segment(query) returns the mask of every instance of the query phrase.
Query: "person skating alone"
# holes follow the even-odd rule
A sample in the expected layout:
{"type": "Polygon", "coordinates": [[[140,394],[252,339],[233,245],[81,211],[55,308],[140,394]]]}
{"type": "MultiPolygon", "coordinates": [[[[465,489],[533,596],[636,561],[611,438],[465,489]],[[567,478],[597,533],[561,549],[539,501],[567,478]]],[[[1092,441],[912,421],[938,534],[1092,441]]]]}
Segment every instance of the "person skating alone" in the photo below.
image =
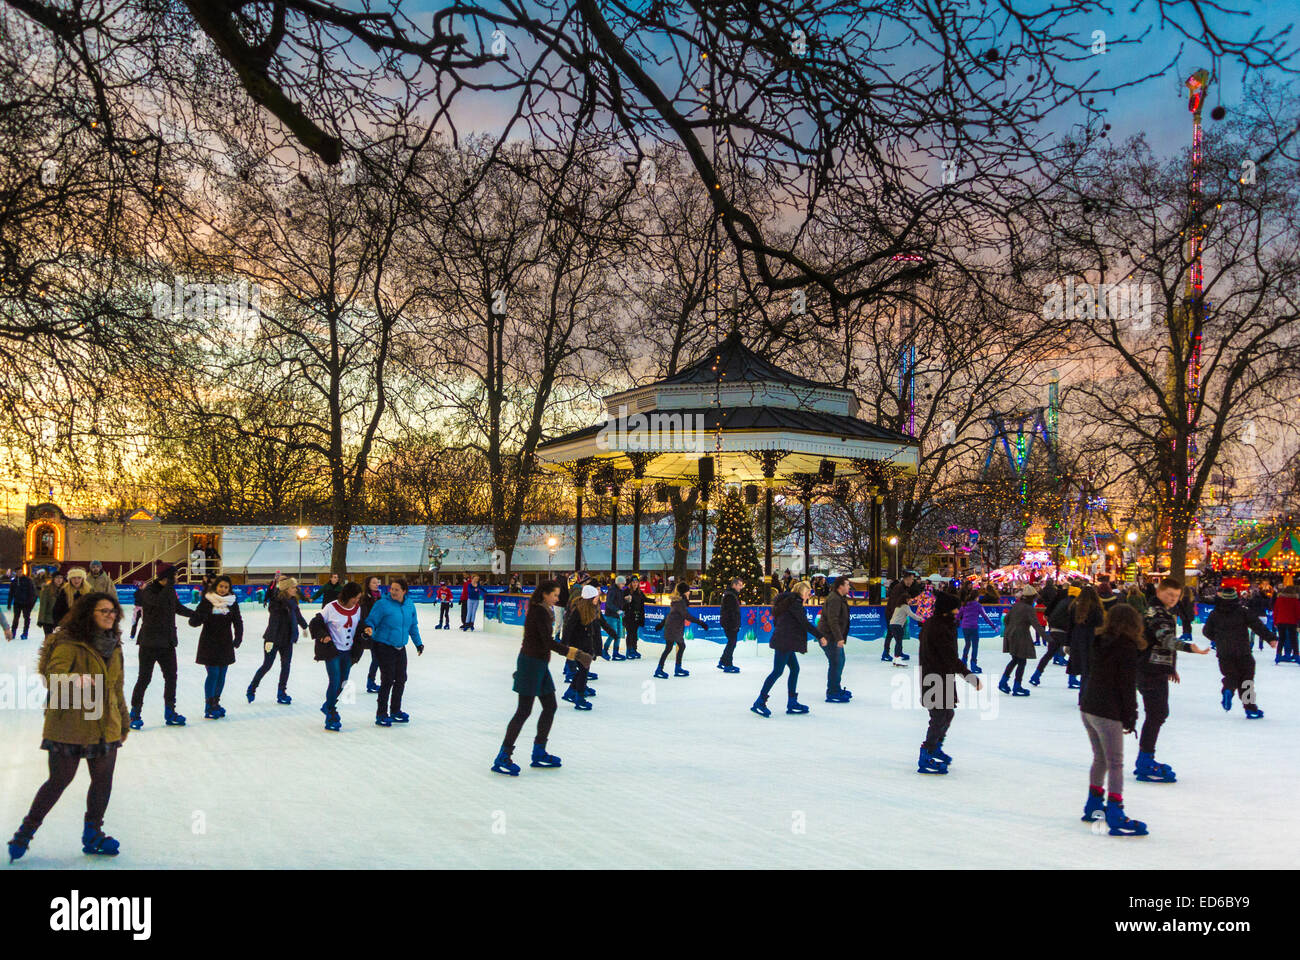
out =
{"type": "Polygon", "coordinates": [[[734,665],[734,654],[741,625],[740,595],[744,588],[744,580],[738,577],[732,580],[723,594],[720,603],[720,625],[726,637],[726,644],[717,665],[724,673],[737,673],[741,670],[734,665]]]}
{"type": "Polygon", "coordinates": [[[43,640],[37,668],[48,690],[41,747],[48,752],[48,778],[37,791],[25,819],[7,845],[11,862],[25,855],[40,825],[74,778],[81,761],[85,759],[91,778],[83,824],[82,849],[86,855],[116,856],[120,851],[119,841],[103,833],[103,823],[111,793],[117,751],[128,738],[121,631],[122,610],[114,595],[94,593],[81,597],[51,635],[43,640]]]}
{"type": "Polygon", "coordinates": [[[786,714],[807,714],[810,708],[798,702],[797,691],[799,671],[798,655],[807,651],[807,636],[811,635],[819,640],[823,638],[822,630],[808,620],[804,603],[811,594],[811,587],[806,581],[797,581],[791,584],[791,589],[778,594],[771,607],[773,630],[769,645],[774,650],[773,669],[765,679],[758,697],[751,707],[751,711],[765,718],[772,715],[766,704],[770,691],[782,674],[788,672],[786,714]]]}
{"type": "Polygon", "coordinates": [[[130,727],[137,730],[143,727],[142,712],[145,693],[151,681],[155,664],[160,668],[164,679],[165,724],[169,726],[184,726],[187,719],[175,711],[178,671],[176,649],[178,645],[177,616],[192,617],[197,612],[181,604],[174,586],[175,568],[169,565],[162,568],[152,580],[137,591],[136,602],[142,611],[140,627],[136,641],[139,648],[139,668],[131,699],[130,727]]]}
{"type": "Polygon", "coordinates": [[[959,598],[946,592],[936,594],[933,613],[924,622],[920,633],[918,654],[921,676],[921,703],[929,712],[929,722],[925,739],[921,745],[918,761],[918,772],[928,774],[946,774],[953,758],[941,749],[954,717],[957,704],[956,679],[961,676],[977,690],[983,689],[980,680],[959,657],[957,651],[957,626],[956,613],[960,606],[959,598]]]}
{"type": "Polygon", "coordinates": [[[101,561],[93,559],[90,564],[86,583],[92,592],[102,592],[111,595],[116,595],[113,579],[103,568],[101,561]]]}
{"type": "Polygon", "coordinates": [[[638,632],[645,623],[645,594],[639,577],[632,577],[625,603],[624,625],[626,632],[626,660],[637,660],[643,658],[638,649],[638,632]]]}
{"type": "Polygon", "coordinates": [[[1031,692],[1024,687],[1022,683],[1026,664],[1035,654],[1034,636],[1043,639],[1043,629],[1039,623],[1035,607],[1037,592],[1032,586],[1024,586],[1017,600],[1003,617],[1003,652],[1010,656],[998,686],[1001,692],[1015,696],[1029,696],[1031,692]],[[1010,686],[1013,670],[1015,674],[1014,687],[1010,686]]]}
{"type": "Polygon", "coordinates": [[[444,582],[440,582],[435,593],[436,599],[439,604],[439,620],[434,629],[450,629],[450,612],[453,601],[453,595],[449,586],[444,582]]]}
{"type": "Polygon", "coordinates": [[[689,602],[687,598],[690,589],[686,581],[678,584],[668,613],[655,629],[664,633],[665,646],[653,676],[657,678],[667,679],[668,675],[664,668],[669,653],[676,648],[674,676],[681,677],[689,676],[689,671],[683,668],[682,663],[685,650],[685,626],[687,622],[704,627],[704,621],[690,613],[689,602]]]}
{"type": "Polygon", "coordinates": [[[269,615],[268,623],[263,636],[264,660],[257,670],[246,692],[248,703],[254,702],[258,685],[271,668],[278,656],[280,662],[280,669],[277,688],[277,703],[287,705],[293,703],[287,687],[291,669],[293,649],[299,638],[301,631],[306,631],[307,624],[300,611],[300,596],[297,579],[290,577],[279,580],[275,588],[270,591],[267,604],[269,615]]]}
{"type": "Polygon", "coordinates": [[[32,611],[38,600],[37,588],[32,578],[20,571],[10,579],[10,590],[7,606],[13,613],[12,629],[15,634],[21,633],[20,639],[24,640],[28,639],[32,611]]]}
{"type": "MultiPolygon", "coordinates": [[[[374,655],[379,659],[380,688],[377,696],[376,723],[380,726],[409,722],[409,715],[401,709],[407,674],[408,660],[406,646],[408,640],[414,643],[418,655],[422,655],[424,647],[419,631],[416,603],[408,596],[408,584],[403,578],[396,578],[390,582],[387,595],[376,602],[364,622],[374,655]]],[[[327,724],[334,723],[329,729],[338,729],[338,713],[327,714],[327,724]]]]}
{"type": "Polygon", "coordinates": [[[210,591],[205,594],[189,622],[191,626],[200,627],[195,663],[205,667],[205,719],[220,719],[226,716],[226,710],[220,703],[228,668],[236,662],[236,649],[242,644],[243,622],[238,602],[232,591],[232,582],[229,576],[221,575],[215,578],[210,591]]]}
{"type": "Polygon", "coordinates": [[[320,602],[322,609],[340,596],[343,586],[339,573],[335,572],[331,572],[328,583],[322,586],[320,593],[320,602]]]}
{"type": "Polygon", "coordinates": [[[1084,586],[1073,601],[1070,616],[1070,631],[1068,636],[1069,656],[1067,663],[1068,687],[1077,690],[1085,683],[1088,670],[1089,653],[1096,631],[1102,624],[1104,616],[1100,598],[1092,586],[1084,586]]]}
{"type": "Polygon", "coordinates": [[[518,698],[516,711],[508,723],[504,739],[491,768],[494,772],[516,777],[521,769],[512,759],[515,744],[531,712],[535,700],[540,701],[542,708],[533,745],[530,766],[542,768],[561,767],[561,759],[547,752],[546,747],[557,706],[554,683],[549,671],[550,653],[556,652],[584,666],[590,666],[592,655],[574,646],[567,646],[554,639],[555,606],[560,594],[560,584],[553,580],[545,580],[533,591],[525,619],[521,648],[517,657],[513,688],[518,698]]]}
{"type": "Polygon", "coordinates": [[[1170,765],[1156,762],[1154,756],[1160,730],[1169,715],[1169,684],[1180,682],[1176,659],[1178,651],[1207,654],[1209,650],[1180,639],[1175,615],[1182,595],[1182,582],[1166,576],[1155,589],[1155,602],[1151,604],[1144,621],[1145,648],[1139,654],[1137,687],[1142,700],[1144,717],[1139,739],[1139,749],[1134,774],[1142,782],[1176,782],[1176,775],[1170,765]]]}
{"type": "Polygon", "coordinates": [[[1222,677],[1221,700],[1224,711],[1231,711],[1233,693],[1238,693],[1247,719],[1259,719],[1263,717],[1263,711],[1259,708],[1255,681],[1256,667],[1251,638],[1252,633],[1277,649],[1278,639],[1255,614],[1241,603],[1237,591],[1229,586],[1219,590],[1216,602],[1203,627],[1204,637],[1213,642],[1222,677]]]}
{"type": "Polygon", "coordinates": [[[960,595],[962,603],[958,616],[958,621],[964,643],[961,660],[968,665],[972,673],[981,674],[982,670],[978,667],[979,625],[981,620],[994,630],[998,627],[987,615],[979,598],[978,592],[971,586],[966,586],[960,595]]]}
{"type": "Polygon", "coordinates": [[[462,630],[475,631],[475,623],[483,591],[479,577],[476,573],[466,583],[463,590],[464,612],[464,622],[462,630]]]}
{"type": "Polygon", "coordinates": [[[1146,824],[1126,817],[1123,806],[1124,737],[1135,729],[1137,720],[1136,678],[1139,653],[1145,646],[1143,618],[1132,606],[1117,603],[1106,613],[1101,630],[1094,638],[1089,663],[1088,681],[1080,695],[1081,719],[1089,737],[1092,753],[1088,794],[1082,818],[1083,822],[1092,822],[1104,815],[1111,836],[1139,836],[1148,834],[1146,824]]]}
{"type": "Polygon", "coordinates": [[[1043,599],[1046,606],[1046,615],[1048,630],[1048,647],[1036,667],[1030,679],[1030,684],[1036,686],[1040,685],[1043,672],[1049,664],[1066,665],[1063,651],[1068,642],[1072,620],[1071,613],[1071,597],[1068,590],[1053,586],[1051,591],[1043,590],[1043,599]]]}
{"type": "MultiPolygon", "coordinates": [[[[325,700],[321,708],[326,717],[326,730],[340,731],[341,723],[337,709],[338,700],[347,681],[352,667],[360,658],[362,651],[357,642],[357,634],[362,622],[360,599],[363,592],[362,586],[354,582],[347,582],[341,587],[337,598],[324,606],[319,615],[328,631],[327,636],[316,644],[316,658],[324,662],[327,674],[327,683],[325,700]]],[[[390,721],[381,725],[392,725],[390,721]]]]}
{"type": "Polygon", "coordinates": [[[845,663],[846,647],[850,622],[850,610],[847,598],[851,585],[848,577],[842,576],[836,579],[824,601],[818,623],[822,635],[819,639],[819,643],[828,660],[826,703],[845,703],[852,699],[852,692],[842,686],[842,676],[845,663]]]}

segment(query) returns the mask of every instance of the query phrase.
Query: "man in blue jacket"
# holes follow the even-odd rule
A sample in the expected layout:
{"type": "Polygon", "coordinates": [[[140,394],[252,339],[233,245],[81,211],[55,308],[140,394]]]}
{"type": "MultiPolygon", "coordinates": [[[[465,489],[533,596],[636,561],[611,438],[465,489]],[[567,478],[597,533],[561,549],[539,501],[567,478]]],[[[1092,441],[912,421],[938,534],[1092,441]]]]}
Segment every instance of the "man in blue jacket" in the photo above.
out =
{"type": "Polygon", "coordinates": [[[376,601],[365,621],[365,632],[370,637],[373,654],[379,665],[380,687],[378,694],[376,725],[389,728],[393,722],[404,723],[409,722],[409,715],[401,711],[401,702],[407,675],[407,654],[405,649],[408,639],[414,643],[418,655],[422,655],[424,647],[418,628],[416,605],[408,596],[408,585],[404,579],[397,578],[390,583],[387,596],[376,601]]]}

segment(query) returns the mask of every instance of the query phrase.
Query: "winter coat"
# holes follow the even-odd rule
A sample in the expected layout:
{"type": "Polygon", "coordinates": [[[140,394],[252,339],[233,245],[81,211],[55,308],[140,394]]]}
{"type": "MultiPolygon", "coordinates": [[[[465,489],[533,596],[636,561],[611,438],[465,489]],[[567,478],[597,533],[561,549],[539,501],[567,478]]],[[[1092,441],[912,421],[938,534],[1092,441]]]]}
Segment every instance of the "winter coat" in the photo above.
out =
{"type": "Polygon", "coordinates": [[[967,677],[971,672],[958,656],[957,639],[957,625],[955,617],[934,615],[928,618],[921,627],[918,655],[921,678],[922,706],[928,709],[955,709],[957,702],[955,680],[957,676],[967,677]]]}
{"type": "Polygon", "coordinates": [[[996,629],[996,625],[986,614],[980,600],[972,600],[962,606],[958,612],[958,625],[961,630],[978,629],[981,618],[991,629],[996,629]]]}
{"type": "Polygon", "coordinates": [[[386,596],[375,602],[363,624],[372,629],[371,641],[397,648],[404,648],[409,639],[419,648],[424,646],[419,632],[416,604],[409,596],[404,597],[403,602],[399,604],[390,596],[386,596]]]}
{"type": "Polygon", "coordinates": [[[725,635],[729,638],[737,634],[741,625],[741,615],[739,594],[734,588],[728,587],[723,593],[720,604],[720,625],[725,635]]]}
{"type": "Polygon", "coordinates": [[[846,599],[836,591],[831,591],[826,597],[817,624],[829,644],[847,642],[850,620],[850,609],[846,599]]]}
{"type": "Polygon", "coordinates": [[[218,604],[208,595],[201,600],[195,613],[189,620],[191,627],[201,627],[195,663],[206,666],[229,666],[235,662],[235,649],[242,643],[243,633],[242,616],[237,602],[231,597],[225,613],[217,613],[218,604]]]}
{"type": "Polygon", "coordinates": [[[803,599],[791,591],[785,591],[777,596],[771,607],[774,626],[769,646],[776,650],[783,652],[805,653],[807,649],[807,636],[811,635],[819,639],[824,635],[821,629],[808,621],[803,599]]]}
{"type": "Polygon", "coordinates": [[[1221,658],[1247,656],[1252,656],[1251,632],[1270,642],[1275,642],[1277,638],[1261,621],[1256,615],[1235,599],[1218,599],[1208,617],[1203,628],[1204,637],[1214,642],[1217,656],[1221,658]]]}
{"type": "Polygon", "coordinates": [[[1048,607],[1047,618],[1048,626],[1051,632],[1058,634],[1057,639],[1064,642],[1068,636],[1072,623],[1072,602],[1067,592],[1060,591],[1052,604],[1048,607]]]}
{"type": "Polygon", "coordinates": [[[154,579],[137,591],[135,601],[142,611],[142,617],[136,643],[141,647],[163,649],[176,647],[178,642],[176,619],[177,615],[194,616],[196,612],[181,603],[174,587],[170,585],[164,586],[154,579]]]}
{"type": "Polygon", "coordinates": [[[21,607],[27,607],[35,604],[37,597],[34,582],[30,577],[23,574],[18,574],[11,580],[9,597],[8,608],[21,607]]]}
{"type": "Polygon", "coordinates": [[[84,596],[88,595],[92,592],[88,581],[84,580],[80,589],[74,589],[70,582],[66,582],[55,596],[53,606],[51,623],[56,624],[61,622],[63,618],[72,608],[77,600],[84,596]]]}
{"type": "Polygon", "coordinates": [[[1273,621],[1275,626],[1284,625],[1295,625],[1300,624],[1300,598],[1289,596],[1278,596],[1274,602],[1273,611],[1273,621]]]}
{"type": "Polygon", "coordinates": [[[116,593],[112,577],[106,571],[102,570],[98,575],[88,573],[86,581],[90,587],[92,592],[101,592],[116,597],[116,593]]]}
{"type": "Polygon", "coordinates": [[[566,648],[571,646],[594,656],[599,654],[601,648],[600,621],[598,616],[587,624],[582,623],[580,611],[576,604],[566,612],[562,629],[561,642],[566,648]]]}
{"type": "Polygon", "coordinates": [[[1087,676],[1090,650],[1097,629],[1101,627],[1104,617],[1100,609],[1093,610],[1083,622],[1076,622],[1074,614],[1074,604],[1070,603],[1070,630],[1067,641],[1070,649],[1070,658],[1067,673],[1072,676],[1087,676]]]}
{"type": "Polygon", "coordinates": [[[623,613],[626,601],[625,589],[615,584],[611,584],[606,592],[604,604],[604,613],[608,616],[613,616],[623,613]]]}
{"type": "Polygon", "coordinates": [[[665,617],[656,627],[656,631],[662,630],[666,644],[672,644],[684,641],[684,631],[686,622],[690,622],[700,626],[706,626],[703,621],[690,613],[690,607],[686,598],[676,594],[670,604],[669,612],[665,617]]]}
{"type": "Polygon", "coordinates": [[[629,593],[625,601],[626,609],[624,620],[625,626],[643,626],[645,622],[645,594],[638,590],[629,593]]]}
{"type": "Polygon", "coordinates": [[[1139,677],[1147,680],[1166,679],[1176,670],[1176,655],[1179,650],[1187,651],[1191,649],[1190,644],[1180,639],[1175,618],[1175,611],[1165,607],[1157,598],[1150,606],[1144,622],[1144,630],[1147,643],[1147,648],[1139,653],[1139,677]]]}
{"type": "Polygon", "coordinates": [[[90,643],[75,639],[63,630],[57,630],[44,640],[39,656],[37,668],[48,689],[54,682],[54,689],[45,706],[43,737],[54,742],[87,746],[121,741],[126,733],[128,711],[124,696],[124,672],[122,651],[120,641],[106,661],[90,643]],[[100,687],[84,688],[80,696],[72,695],[67,678],[87,674],[99,679],[100,687]],[[102,693],[103,703],[90,699],[102,693]]]}
{"type": "Polygon", "coordinates": [[[307,625],[300,611],[298,598],[287,596],[283,590],[277,589],[270,596],[267,604],[269,615],[268,623],[263,635],[264,641],[275,644],[292,643],[297,641],[299,628],[305,628],[307,625]]]}
{"type": "Polygon", "coordinates": [[[1093,638],[1087,681],[1082,690],[1079,704],[1082,712],[1121,722],[1126,731],[1135,729],[1138,715],[1137,702],[1137,679],[1139,652],[1131,641],[1121,637],[1114,637],[1104,630],[1093,638]]]}
{"type": "Polygon", "coordinates": [[[327,583],[322,586],[320,593],[320,599],[322,607],[335,600],[337,600],[342,591],[343,583],[341,580],[339,583],[327,583]]]}
{"type": "Polygon", "coordinates": [[[554,640],[554,612],[543,603],[529,603],[525,619],[521,649],[523,655],[543,660],[549,662],[551,652],[556,652],[567,657],[569,647],[554,640]]]}
{"type": "Polygon", "coordinates": [[[896,609],[901,605],[920,595],[924,588],[915,581],[910,588],[900,579],[891,583],[886,596],[886,617],[891,623],[896,609]]]}
{"type": "Polygon", "coordinates": [[[39,604],[37,614],[37,622],[40,627],[51,627],[56,623],[53,611],[61,588],[56,587],[52,580],[43,585],[39,594],[39,604]]]}
{"type": "Polygon", "coordinates": [[[1037,634],[1042,639],[1043,631],[1039,624],[1033,600],[1026,598],[1019,598],[1005,614],[1003,620],[1003,652],[1017,658],[1031,659],[1035,655],[1033,635],[1037,634]]]}
{"type": "Polygon", "coordinates": [[[1141,591],[1137,591],[1130,594],[1125,597],[1124,602],[1136,609],[1145,618],[1149,610],[1149,605],[1147,597],[1141,591]]]}

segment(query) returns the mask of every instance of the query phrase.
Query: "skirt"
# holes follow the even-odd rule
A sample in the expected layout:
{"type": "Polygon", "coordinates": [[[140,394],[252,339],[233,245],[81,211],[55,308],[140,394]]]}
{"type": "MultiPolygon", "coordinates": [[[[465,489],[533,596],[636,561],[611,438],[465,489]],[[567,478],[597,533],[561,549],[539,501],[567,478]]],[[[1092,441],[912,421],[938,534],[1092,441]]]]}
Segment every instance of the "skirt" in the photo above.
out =
{"type": "Polygon", "coordinates": [[[103,741],[96,744],[87,745],[66,743],[43,739],[40,748],[56,755],[81,759],[97,759],[107,756],[118,748],[119,742],[107,743],[103,741]]]}
{"type": "Polygon", "coordinates": [[[513,687],[514,692],[528,696],[541,696],[554,693],[556,689],[549,671],[547,660],[528,656],[522,653],[518,655],[513,687]]]}

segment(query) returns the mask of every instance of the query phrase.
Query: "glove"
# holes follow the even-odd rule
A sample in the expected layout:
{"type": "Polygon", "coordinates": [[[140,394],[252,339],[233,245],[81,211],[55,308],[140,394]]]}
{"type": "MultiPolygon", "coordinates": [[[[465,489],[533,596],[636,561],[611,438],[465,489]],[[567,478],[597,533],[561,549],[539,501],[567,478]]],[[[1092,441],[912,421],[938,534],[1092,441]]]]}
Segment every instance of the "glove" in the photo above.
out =
{"type": "Polygon", "coordinates": [[[417,655],[422,655],[424,651],[424,644],[416,644],[417,655]]]}
{"type": "Polygon", "coordinates": [[[242,639],[237,639],[233,641],[233,645],[237,650],[242,644],[242,639]]]}

